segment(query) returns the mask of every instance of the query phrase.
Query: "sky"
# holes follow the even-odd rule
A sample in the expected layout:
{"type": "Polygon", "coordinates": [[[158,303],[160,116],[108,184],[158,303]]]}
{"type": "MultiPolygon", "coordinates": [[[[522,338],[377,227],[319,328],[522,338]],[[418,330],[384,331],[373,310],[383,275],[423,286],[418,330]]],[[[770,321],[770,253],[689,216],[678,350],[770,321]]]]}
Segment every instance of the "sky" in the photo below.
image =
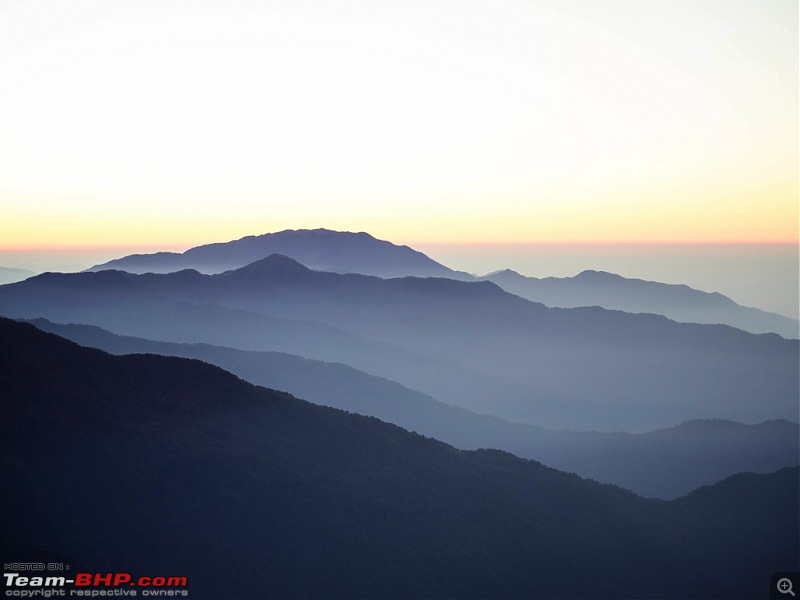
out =
{"type": "Polygon", "coordinates": [[[798,243],[798,6],[796,0],[405,0],[401,1],[137,0],[0,0],[0,262],[21,252],[83,253],[168,250],[291,228],[325,228],[369,232],[400,244],[439,248],[553,245],[798,243]]]}

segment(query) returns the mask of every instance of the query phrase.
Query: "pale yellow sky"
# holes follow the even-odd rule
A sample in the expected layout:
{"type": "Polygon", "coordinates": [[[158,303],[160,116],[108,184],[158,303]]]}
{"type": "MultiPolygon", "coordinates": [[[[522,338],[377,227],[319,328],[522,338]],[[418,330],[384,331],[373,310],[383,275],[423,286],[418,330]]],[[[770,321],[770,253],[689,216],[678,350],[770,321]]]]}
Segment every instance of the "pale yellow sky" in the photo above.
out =
{"type": "Polygon", "coordinates": [[[234,0],[0,0],[0,248],[123,245],[182,247],[289,228],[361,229],[398,243],[681,242],[796,242],[798,238],[798,9],[796,0],[612,0],[279,2],[234,0]]]}

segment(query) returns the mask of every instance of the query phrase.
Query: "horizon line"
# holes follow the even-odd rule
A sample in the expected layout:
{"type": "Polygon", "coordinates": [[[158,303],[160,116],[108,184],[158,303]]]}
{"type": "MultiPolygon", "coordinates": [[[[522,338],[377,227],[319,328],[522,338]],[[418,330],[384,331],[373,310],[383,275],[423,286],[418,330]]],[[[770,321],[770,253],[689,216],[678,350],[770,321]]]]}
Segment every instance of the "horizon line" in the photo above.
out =
{"type": "MultiPolygon", "coordinates": [[[[618,240],[598,239],[525,240],[491,239],[465,240],[428,240],[420,239],[412,240],[395,238],[378,233],[369,233],[361,229],[357,231],[341,230],[329,230],[344,233],[367,233],[378,240],[387,241],[397,245],[415,246],[415,245],[438,248],[480,247],[493,248],[551,247],[612,246],[760,246],[800,246],[800,239],[770,240],[725,239],[721,240],[646,240],[638,239],[618,240]]],[[[154,242],[150,241],[138,243],[134,241],[113,243],[32,243],[4,245],[0,242],[0,252],[52,252],[56,251],[79,252],[96,252],[124,250],[146,252],[181,252],[197,246],[231,242],[247,237],[257,237],[279,231],[270,231],[262,233],[247,234],[225,240],[215,239],[154,242]]],[[[304,230],[300,228],[292,231],[304,230]]]]}
{"type": "MultiPolygon", "coordinates": [[[[709,241],[687,240],[675,241],[653,240],[582,240],[512,241],[496,240],[456,241],[394,240],[377,236],[372,236],[383,241],[388,241],[397,245],[458,248],[463,247],[505,247],[509,248],[526,247],[561,247],[636,246],[643,247],[666,246],[785,246],[789,245],[800,246],[800,240],[715,240],[709,241]]],[[[80,252],[90,252],[123,250],[149,252],[181,252],[197,246],[235,241],[243,238],[239,237],[224,241],[214,240],[191,242],[166,242],[161,243],[149,242],[140,243],[132,242],[109,244],[46,244],[0,245],[0,252],[50,252],[57,251],[80,252]]],[[[257,236],[265,234],[251,234],[243,237],[257,236]]],[[[359,233],[357,232],[341,231],[347,233],[359,233]]]]}

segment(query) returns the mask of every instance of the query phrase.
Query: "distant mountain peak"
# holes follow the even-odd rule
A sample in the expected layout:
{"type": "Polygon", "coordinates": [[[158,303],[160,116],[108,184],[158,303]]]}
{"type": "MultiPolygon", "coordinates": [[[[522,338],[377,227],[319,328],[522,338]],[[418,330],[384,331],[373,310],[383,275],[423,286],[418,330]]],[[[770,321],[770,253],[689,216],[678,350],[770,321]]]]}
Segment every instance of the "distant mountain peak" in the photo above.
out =
{"type": "Polygon", "coordinates": [[[501,278],[526,278],[523,275],[511,269],[507,268],[492,272],[484,276],[482,279],[501,278]]]}
{"type": "Polygon", "coordinates": [[[204,273],[212,274],[235,270],[274,254],[280,254],[291,258],[313,270],[371,275],[387,278],[411,276],[424,277],[453,277],[461,279],[472,279],[465,274],[456,272],[433,260],[424,254],[404,245],[397,245],[388,241],[380,240],[365,232],[336,231],[321,228],[290,230],[248,236],[227,242],[206,244],[189,249],[181,254],[167,253],[132,255],[91,267],[90,271],[120,269],[135,273],[154,272],[163,273],[192,268],[204,273]]]}
{"type": "Polygon", "coordinates": [[[391,244],[378,239],[366,232],[356,232],[335,230],[326,228],[315,228],[313,229],[287,229],[275,232],[267,232],[262,234],[250,235],[234,240],[227,243],[240,242],[246,240],[260,240],[278,237],[312,237],[316,238],[325,237],[331,238],[344,237],[359,237],[391,244]]]}
{"type": "Polygon", "coordinates": [[[626,279],[620,275],[604,271],[588,269],[581,272],[575,276],[575,279],[594,280],[621,280],[626,279]]]}
{"type": "Polygon", "coordinates": [[[244,276],[265,275],[263,274],[283,276],[308,273],[312,270],[301,263],[287,256],[275,253],[239,268],[227,271],[221,275],[229,275],[233,274],[244,276]]]}

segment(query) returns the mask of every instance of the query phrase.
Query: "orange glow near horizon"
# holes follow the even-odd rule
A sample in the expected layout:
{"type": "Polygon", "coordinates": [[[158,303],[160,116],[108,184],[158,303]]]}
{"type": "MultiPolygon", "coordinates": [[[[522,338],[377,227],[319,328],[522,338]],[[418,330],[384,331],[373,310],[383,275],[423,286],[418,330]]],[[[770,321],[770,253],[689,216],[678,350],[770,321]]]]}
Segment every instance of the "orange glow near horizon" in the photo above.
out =
{"type": "MultiPolygon", "coordinates": [[[[710,241],[696,240],[590,240],[585,239],[548,241],[513,241],[508,239],[494,240],[454,241],[431,241],[424,239],[413,240],[393,238],[366,231],[376,238],[392,242],[397,245],[406,245],[416,249],[446,249],[454,253],[461,249],[471,252],[481,248],[487,251],[537,247],[569,248],[612,247],[649,248],[676,247],[707,247],[754,246],[773,247],[800,246],[798,239],[774,240],[757,240],[728,239],[710,241]]],[[[12,244],[0,243],[0,253],[49,253],[61,251],[72,252],[107,252],[122,255],[135,253],[182,252],[191,248],[207,244],[231,241],[252,235],[261,235],[270,231],[230,236],[221,236],[178,243],[174,241],[139,243],[132,241],[95,244],[68,241],[39,244],[12,244]]],[[[351,230],[355,232],[363,230],[351,230]]]]}
{"type": "Polygon", "coordinates": [[[632,0],[463,2],[456,5],[436,0],[379,3],[363,0],[339,3],[208,0],[201,9],[178,0],[140,0],[134,3],[32,0],[0,6],[0,132],[0,249],[177,250],[287,229],[363,230],[380,239],[414,247],[435,244],[799,244],[798,137],[798,6],[796,0],[699,0],[689,3],[645,3],[632,0]]]}
{"type": "Polygon", "coordinates": [[[442,209],[425,216],[410,214],[386,214],[385,207],[368,208],[358,215],[326,215],[311,220],[303,209],[276,217],[258,209],[249,218],[217,217],[208,214],[189,217],[164,209],[157,220],[136,212],[92,215],[56,211],[52,215],[26,214],[25,209],[8,211],[0,225],[0,249],[137,249],[141,252],[180,251],[199,245],[226,241],[289,229],[327,229],[356,232],[364,231],[378,238],[402,245],[440,245],[455,246],[621,244],[798,244],[798,204],[786,200],[788,193],[782,201],[718,202],[687,206],[671,203],[609,203],[585,201],[570,204],[528,205],[520,204],[512,211],[483,212],[467,207],[463,213],[451,213],[442,209]]]}

